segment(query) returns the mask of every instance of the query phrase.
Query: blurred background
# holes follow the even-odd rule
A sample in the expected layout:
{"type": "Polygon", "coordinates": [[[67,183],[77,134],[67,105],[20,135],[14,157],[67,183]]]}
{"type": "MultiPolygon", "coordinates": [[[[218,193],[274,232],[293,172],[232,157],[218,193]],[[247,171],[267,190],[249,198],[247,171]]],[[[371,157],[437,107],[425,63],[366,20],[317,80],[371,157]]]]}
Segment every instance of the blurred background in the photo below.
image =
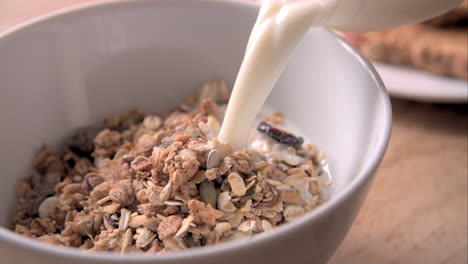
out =
{"type": "MultiPolygon", "coordinates": [[[[393,113],[393,130],[389,146],[366,201],[352,228],[330,263],[412,263],[416,264],[439,263],[468,263],[467,248],[468,225],[467,221],[468,145],[468,1],[464,1],[462,5],[442,16],[422,23],[384,31],[358,34],[339,33],[374,63],[392,97],[393,113]]],[[[0,0],[0,32],[17,24],[45,13],[69,6],[97,0],[0,0]]]]}

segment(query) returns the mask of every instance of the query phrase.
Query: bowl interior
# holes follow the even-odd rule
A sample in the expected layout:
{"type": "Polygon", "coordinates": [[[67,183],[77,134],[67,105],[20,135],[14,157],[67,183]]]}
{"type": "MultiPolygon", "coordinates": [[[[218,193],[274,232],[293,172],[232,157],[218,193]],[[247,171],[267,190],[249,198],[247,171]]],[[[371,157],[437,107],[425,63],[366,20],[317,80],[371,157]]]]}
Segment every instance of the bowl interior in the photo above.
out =
{"type": "MultiPolygon", "coordinates": [[[[30,168],[33,155],[43,142],[59,146],[65,137],[77,127],[98,122],[107,116],[134,107],[150,112],[160,112],[176,105],[189,95],[193,94],[202,82],[215,78],[225,79],[231,86],[235,79],[249,33],[256,16],[256,8],[237,8],[235,3],[212,3],[203,5],[198,1],[159,1],[157,5],[150,1],[141,1],[137,4],[128,2],[79,10],[36,23],[0,38],[0,78],[1,82],[0,119],[2,130],[0,140],[0,163],[2,183],[0,187],[0,225],[8,228],[15,203],[15,182],[30,168]]],[[[269,98],[268,103],[272,108],[282,111],[311,141],[326,151],[335,186],[334,195],[339,194],[349,185],[360,171],[374,161],[371,156],[378,152],[379,142],[385,141],[389,118],[386,94],[371,74],[365,63],[338,38],[324,29],[313,29],[297,48],[287,68],[269,98]]]]}

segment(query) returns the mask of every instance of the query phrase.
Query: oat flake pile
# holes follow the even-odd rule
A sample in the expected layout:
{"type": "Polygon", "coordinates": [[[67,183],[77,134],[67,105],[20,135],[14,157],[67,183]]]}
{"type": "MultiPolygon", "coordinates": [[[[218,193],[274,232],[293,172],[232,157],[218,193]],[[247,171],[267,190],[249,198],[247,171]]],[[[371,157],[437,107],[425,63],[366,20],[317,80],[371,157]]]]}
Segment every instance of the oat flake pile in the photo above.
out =
{"type": "Polygon", "coordinates": [[[248,151],[234,152],[230,146],[216,139],[229,93],[223,81],[212,81],[202,86],[198,95],[188,99],[175,110],[162,115],[143,114],[135,110],[114,116],[105,121],[105,128],[100,129],[91,127],[80,130],[69,140],[64,154],[48,146],[42,147],[34,161],[34,168],[16,186],[18,199],[17,212],[13,220],[15,232],[48,243],[94,251],[138,252],[155,253],[204,246],[242,238],[273,229],[277,226],[293,220],[323,203],[324,199],[318,176],[323,172],[320,163],[323,156],[313,145],[302,143],[302,139],[274,127],[282,123],[282,114],[275,113],[258,127],[259,135],[265,140],[248,151]]]}

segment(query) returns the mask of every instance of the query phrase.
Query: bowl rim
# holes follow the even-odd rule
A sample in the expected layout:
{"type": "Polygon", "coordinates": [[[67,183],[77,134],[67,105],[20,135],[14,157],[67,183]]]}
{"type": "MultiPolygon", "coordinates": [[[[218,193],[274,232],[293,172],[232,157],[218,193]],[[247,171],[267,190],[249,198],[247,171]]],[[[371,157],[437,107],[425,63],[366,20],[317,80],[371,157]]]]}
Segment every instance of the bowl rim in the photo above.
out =
{"type": "MultiPolygon", "coordinates": [[[[174,252],[170,254],[156,255],[132,254],[121,255],[110,252],[89,252],[74,248],[51,246],[45,243],[39,243],[32,239],[24,237],[0,226],[0,241],[16,247],[34,251],[43,254],[56,255],[66,258],[77,258],[90,261],[112,261],[118,263],[132,261],[140,262],[162,260],[175,261],[188,258],[222,254],[257,245],[269,240],[278,239],[285,233],[302,228],[307,222],[316,220],[332,211],[372,179],[375,171],[382,160],[390,138],[392,122],[392,113],[390,100],[383,82],[372,64],[360,53],[340,36],[328,30],[324,30],[324,34],[329,34],[337,40],[341,46],[347,50],[367,71],[376,85],[380,99],[383,104],[383,126],[379,134],[379,140],[373,153],[368,154],[370,162],[368,162],[357,172],[355,177],[349,185],[324,204],[297,220],[292,224],[283,225],[273,232],[268,232],[257,235],[247,240],[235,241],[227,243],[222,243],[214,247],[205,247],[174,252]]],[[[71,14],[85,13],[93,9],[123,5],[156,4],[182,4],[191,3],[215,5],[229,5],[235,8],[259,9],[259,5],[251,2],[235,0],[141,0],[137,1],[127,0],[102,0],[104,1],[82,3],[53,11],[25,21],[10,28],[0,33],[0,42],[14,35],[14,33],[41,23],[45,23],[65,17],[71,14]]]]}

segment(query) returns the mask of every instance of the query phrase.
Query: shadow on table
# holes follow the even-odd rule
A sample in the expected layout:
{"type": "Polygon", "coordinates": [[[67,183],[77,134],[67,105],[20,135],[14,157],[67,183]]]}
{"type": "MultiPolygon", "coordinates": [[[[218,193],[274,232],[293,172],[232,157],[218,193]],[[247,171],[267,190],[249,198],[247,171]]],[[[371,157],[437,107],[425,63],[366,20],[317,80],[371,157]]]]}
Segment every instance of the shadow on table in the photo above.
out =
{"type": "Polygon", "coordinates": [[[443,133],[448,133],[462,135],[467,135],[468,127],[468,104],[433,104],[416,102],[392,98],[391,103],[392,101],[393,118],[395,122],[406,125],[409,127],[417,127],[432,130],[437,130],[443,133]]]}

